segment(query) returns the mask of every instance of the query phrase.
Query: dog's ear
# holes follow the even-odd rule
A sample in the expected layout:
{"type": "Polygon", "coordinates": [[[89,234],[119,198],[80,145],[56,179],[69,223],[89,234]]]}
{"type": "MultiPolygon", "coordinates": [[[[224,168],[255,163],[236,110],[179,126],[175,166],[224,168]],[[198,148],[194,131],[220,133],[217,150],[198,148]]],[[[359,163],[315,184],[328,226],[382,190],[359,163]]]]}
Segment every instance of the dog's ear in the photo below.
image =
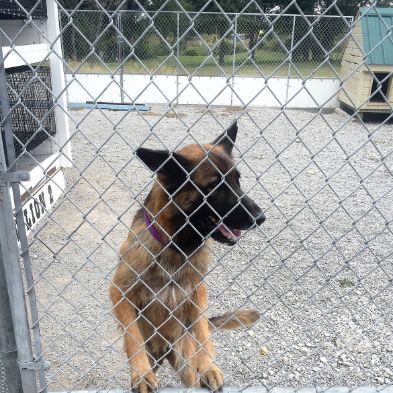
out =
{"type": "Polygon", "coordinates": [[[230,154],[232,153],[232,150],[235,143],[238,129],[237,122],[238,121],[234,121],[229,127],[226,131],[217,138],[215,140],[212,145],[216,145],[222,146],[227,153],[230,154]]]}
{"type": "Polygon", "coordinates": [[[136,155],[140,158],[151,171],[161,174],[173,180],[179,181],[183,180],[183,182],[192,168],[191,162],[183,156],[175,152],[171,154],[168,150],[156,150],[144,148],[138,148],[136,151],[136,155]]]}

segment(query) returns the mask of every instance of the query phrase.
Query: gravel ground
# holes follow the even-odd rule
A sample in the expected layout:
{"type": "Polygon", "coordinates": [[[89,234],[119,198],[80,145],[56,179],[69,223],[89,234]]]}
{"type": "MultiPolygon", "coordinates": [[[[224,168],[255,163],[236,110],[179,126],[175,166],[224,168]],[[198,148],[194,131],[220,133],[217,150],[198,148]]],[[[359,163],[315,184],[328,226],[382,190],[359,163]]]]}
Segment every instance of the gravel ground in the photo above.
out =
{"type": "MultiPolygon", "coordinates": [[[[45,356],[52,365],[48,373],[50,390],[57,390],[129,386],[129,375],[107,296],[108,281],[116,265],[119,245],[126,236],[128,223],[150,186],[152,176],[132,154],[137,146],[160,147],[162,142],[171,149],[183,143],[211,141],[222,130],[217,121],[227,125],[240,114],[237,147],[243,187],[265,209],[267,220],[261,229],[248,232],[234,248],[214,244],[215,256],[207,280],[212,316],[237,307],[257,307],[263,316],[253,328],[214,334],[220,367],[225,371],[227,385],[242,386],[368,385],[393,383],[393,322],[392,259],[393,179],[388,169],[393,170],[393,124],[381,126],[369,122],[366,129],[360,123],[351,121],[345,126],[346,116],[335,113],[316,116],[308,112],[255,108],[243,113],[235,108],[217,107],[205,115],[202,107],[177,107],[178,116],[166,114],[164,106],[153,106],[151,111],[142,116],[136,113],[72,111],[74,168],[65,169],[68,191],[48,220],[40,225],[31,237],[31,252],[41,317],[41,329],[45,356]],[[187,134],[187,126],[192,126],[191,133],[187,134]]],[[[179,381],[165,365],[158,375],[162,385],[178,386],[179,381]]]]}
{"type": "Polygon", "coordinates": [[[0,393],[8,393],[7,382],[5,378],[6,378],[4,368],[4,366],[0,358],[0,393]]]}

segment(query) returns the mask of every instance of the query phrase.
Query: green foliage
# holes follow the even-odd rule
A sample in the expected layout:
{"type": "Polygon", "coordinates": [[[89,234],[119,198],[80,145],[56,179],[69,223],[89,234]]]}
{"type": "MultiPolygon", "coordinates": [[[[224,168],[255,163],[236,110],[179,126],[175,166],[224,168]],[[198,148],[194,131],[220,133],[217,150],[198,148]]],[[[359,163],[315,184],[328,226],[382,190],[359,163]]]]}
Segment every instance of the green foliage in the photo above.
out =
{"type": "MultiPolygon", "coordinates": [[[[337,0],[336,6],[340,11],[343,15],[351,16],[355,16],[357,14],[359,7],[368,6],[375,2],[377,7],[391,7],[392,5],[391,0],[376,0],[378,1],[372,0],[337,0]]],[[[321,4],[323,11],[330,7],[334,0],[322,0],[321,4]]],[[[337,14],[337,10],[336,7],[332,7],[328,14],[337,14]]]]}
{"type": "MultiPolygon", "coordinates": [[[[116,35],[114,27],[107,27],[110,22],[107,16],[100,12],[76,12],[72,21],[63,32],[63,46],[66,59],[67,58],[82,60],[88,56],[87,61],[97,61],[97,55],[104,61],[112,61],[117,58],[116,35]]],[[[62,15],[61,21],[64,26],[69,22],[66,16],[62,15]]]]}
{"type": "Polygon", "coordinates": [[[188,56],[206,56],[208,53],[207,49],[203,47],[199,46],[190,46],[192,47],[188,47],[180,53],[181,55],[188,56]]]}
{"type": "Polygon", "coordinates": [[[236,44],[236,48],[235,53],[241,53],[248,52],[248,49],[246,43],[237,42],[236,44]]]}
{"type": "Polygon", "coordinates": [[[149,59],[154,58],[158,56],[164,56],[169,54],[169,48],[156,36],[152,34],[148,34],[141,40],[135,45],[135,54],[141,59],[149,59]]]}
{"type": "MultiPolygon", "coordinates": [[[[258,12],[261,8],[264,12],[268,12],[272,9],[277,6],[283,9],[291,4],[292,0],[258,0],[251,2],[248,0],[218,0],[215,2],[210,2],[206,8],[206,0],[178,0],[181,5],[188,11],[199,11],[203,6],[205,11],[220,11],[221,8],[226,12],[240,12],[245,9],[248,12],[258,12]]],[[[165,0],[141,0],[137,3],[133,0],[129,0],[124,4],[123,0],[101,0],[100,3],[106,10],[115,10],[122,4],[122,9],[135,10],[141,10],[139,4],[146,10],[157,10],[164,4],[165,0]]],[[[334,0],[297,0],[297,4],[303,13],[313,14],[318,7],[322,11],[328,9],[334,0]]],[[[359,7],[369,5],[375,0],[337,0],[337,6],[344,15],[356,15],[359,7]]],[[[61,5],[67,9],[75,9],[77,6],[81,9],[98,9],[96,0],[84,0],[80,6],[80,0],[58,0],[61,5]]],[[[180,10],[175,1],[169,1],[164,8],[166,10],[180,10]]],[[[380,7],[391,7],[391,0],[377,0],[376,4],[380,7]]],[[[299,13],[297,6],[293,6],[288,9],[288,13],[299,13]]],[[[334,6],[329,13],[334,14],[338,14],[334,6]]]]}
{"type": "Polygon", "coordinates": [[[233,53],[233,41],[228,39],[224,39],[218,46],[218,48],[217,50],[221,52],[225,55],[229,55],[233,53]]]}
{"type": "MultiPolygon", "coordinates": [[[[62,15],[62,25],[67,26],[62,35],[65,58],[77,61],[84,60],[99,63],[98,57],[105,62],[117,62],[120,47],[122,52],[121,58],[125,58],[133,52],[142,60],[155,59],[169,55],[170,49],[159,36],[162,36],[171,46],[176,44],[177,29],[182,36],[189,28],[189,20],[186,15],[180,13],[178,26],[176,13],[162,13],[155,15],[153,23],[145,13],[136,13],[126,12],[122,13],[122,29],[125,40],[121,43],[115,28],[116,16],[110,18],[101,11],[81,12],[76,11],[73,15],[72,25],[66,15],[62,15]]],[[[234,15],[212,14],[200,14],[194,21],[194,26],[179,43],[180,55],[187,57],[206,57],[210,50],[204,45],[199,45],[201,35],[209,47],[214,47],[214,56],[222,66],[230,62],[236,44],[236,55],[243,54],[246,58],[251,50],[252,60],[259,60],[259,50],[287,55],[283,45],[289,50],[291,46],[292,34],[292,18],[281,17],[274,25],[274,35],[269,33],[269,22],[260,15],[242,15],[238,17],[236,26],[238,40],[234,43],[234,25],[229,19],[234,15]],[[257,43],[264,33],[265,37],[262,43],[257,43]]],[[[327,56],[322,46],[328,53],[339,40],[346,26],[331,26],[332,20],[322,18],[313,28],[313,34],[309,34],[309,25],[301,18],[297,18],[294,39],[293,60],[303,62],[320,62],[327,56]]],[[[270,2],[257,0],[249,7],[249,0],[219,0],[208,4],[204,11],[219,11],[220,7],[227,12],[240,12],[246,7],[246,12],[269,11],[275,6],[283,8],[289,4],[290,0],[277,0],[270,2]]],[[[313,13],[318,3],[320,11],[328,9],[334,0],[296,0],[304,13],[313,13]]],[[[359,5],[364,5],[368,1],[354,0],[337,0],[338,6],[342,8],[344,14],[355,14],[359,5]]],[[[206,4],[206,0],[179,0],[187,11],[199,10],[206,4]]],[[[164,4],[164,0],[140,0],[140,5],[148,10],[155,10],[164,4]]],[[[119,6],[120,0],[102,0],[110,10],[119,6]]],[[[62,5],[71,10],[79,0],[64,0],[62,5]]],[[[164,10],[178,10],[176,2],[170,1],[165,5],[164,10]]],[[[96,8],[97,4],[92,0],[84,0],[83,8],[96,8]]],[[[122,9],[141,9],[136,3],[130,0],[122,9]]],[[[341,60],[339,50],[334,50],[329,59],[341,60]]],[[[293,7],[286,12],[300,13],[297,7],[293,7]]],[[[333,6],[328,13],[333,14],[338,12],[333,6]]],[[[387,0],[380,0],[378,5],[385,5],[387,0]]]]}
{"type": "Polygon", "coordinates": [[[280,41],[275,37],[273,37],[269,39],[264,40],[263,44],[263,48],[268,49],[266,50],[281,52],[285,52],[284,46],[286,48],[290,48],[292,36],[289,34],[287,34],[280,37],[280,41]]]}

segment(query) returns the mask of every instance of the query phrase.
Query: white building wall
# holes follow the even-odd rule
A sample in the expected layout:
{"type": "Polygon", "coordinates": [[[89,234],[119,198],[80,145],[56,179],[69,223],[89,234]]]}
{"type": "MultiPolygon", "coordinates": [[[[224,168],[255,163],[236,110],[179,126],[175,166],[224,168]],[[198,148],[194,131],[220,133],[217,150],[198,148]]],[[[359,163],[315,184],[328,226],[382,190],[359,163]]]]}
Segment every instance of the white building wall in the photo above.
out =
{"type": "MultiPolygon", "coordinates": [[[[270,107],[281,107],[287,103],[287,108],[317,108],[321,106],[328,108],[334,108],[338,106],[337,96],[339,91],[340,84],[338,79],[328,78],[322,78],[310,79],[305,82],[301,79],[273,78],[268,79],[247,77],[236,77],[228,82],[226,77],[194,77],[190,80],[184,76],[177,77],[179,81],[178,91],[179,95],[177,100],[176,76],[159,75],[152,77],[145,75],[124,75],[124,81],[125,101],[150,104],[170,104],[168,103],[237,106],[244,105],[270,107]]],[[[93,100],[109,102],[120,102],[120,84],[118,76],[114,76],[94,74],[78,74],[74,76],[66,74],[68,101],[72,103],[79,103],[93,100]]]]}

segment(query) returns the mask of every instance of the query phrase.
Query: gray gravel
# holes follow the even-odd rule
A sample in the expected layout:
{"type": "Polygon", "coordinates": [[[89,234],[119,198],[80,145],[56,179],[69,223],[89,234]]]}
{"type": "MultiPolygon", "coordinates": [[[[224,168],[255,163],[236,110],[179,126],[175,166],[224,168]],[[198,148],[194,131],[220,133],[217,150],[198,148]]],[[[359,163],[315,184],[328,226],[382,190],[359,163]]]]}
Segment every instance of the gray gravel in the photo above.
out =
{"type": "Polygon", "coordinates": [[[8,393],[8,391],[6,377],[3,363],[2,362],[1,357],[0,359],[0,393],[8,393]]]}
{"type": "MultiPolygon", "coordinates": [[[[310,112],[254,108],[240,115],[236,157],[244,159],[240,163],[243,187],[266,210],[267,220],[261,229],[247,233],[234,248],[214,244],[215,257],[207,279],[212,315],[240,307],[258,307],[263,317],[252,329],[216,333],[214,339],[217,347],[218,361],[225,373],[227,385],[244,386],[364,385],[393,383],[393,321],[392,260],[393,178],[387,168],[393,170],[393,128],[391,124],[382,126],[369,137],[379,124],[369,122],[366,129],[360,123],[351,121],[343,127],[347,117],[336,113],[316,116],[310,112]]],[[[117,249],[127,233],[127,226],[149,187],[151,175],[133,155],[133,150],[142,143],[150,147],[161,147],[160,140],[170,149],[185,143],[210,141],[222,130],[217,121],[227,125],[242,113],[235,108],[217,107],[206,115],[202,107],[178,107],[179,118],[171,113],[160,120],[166,109],[162,106],[153,106],[152,111],[142,116],[137,113],[70,111],[74,124],[73,150],[75,166],[65,170],[69,190],[49,219],[40,225],[31,238],[31,252],[41,315],[41,329],[45,356],[52,365],[48,373],[50,390],[101,388],[129,386],[129,377],[120,339],[110,309],[107,293],[108,281],[117,263],[117,249]]],[[[166,365],[158,374],[162,385],[180,386],[176,377],[166,365]]]]}

